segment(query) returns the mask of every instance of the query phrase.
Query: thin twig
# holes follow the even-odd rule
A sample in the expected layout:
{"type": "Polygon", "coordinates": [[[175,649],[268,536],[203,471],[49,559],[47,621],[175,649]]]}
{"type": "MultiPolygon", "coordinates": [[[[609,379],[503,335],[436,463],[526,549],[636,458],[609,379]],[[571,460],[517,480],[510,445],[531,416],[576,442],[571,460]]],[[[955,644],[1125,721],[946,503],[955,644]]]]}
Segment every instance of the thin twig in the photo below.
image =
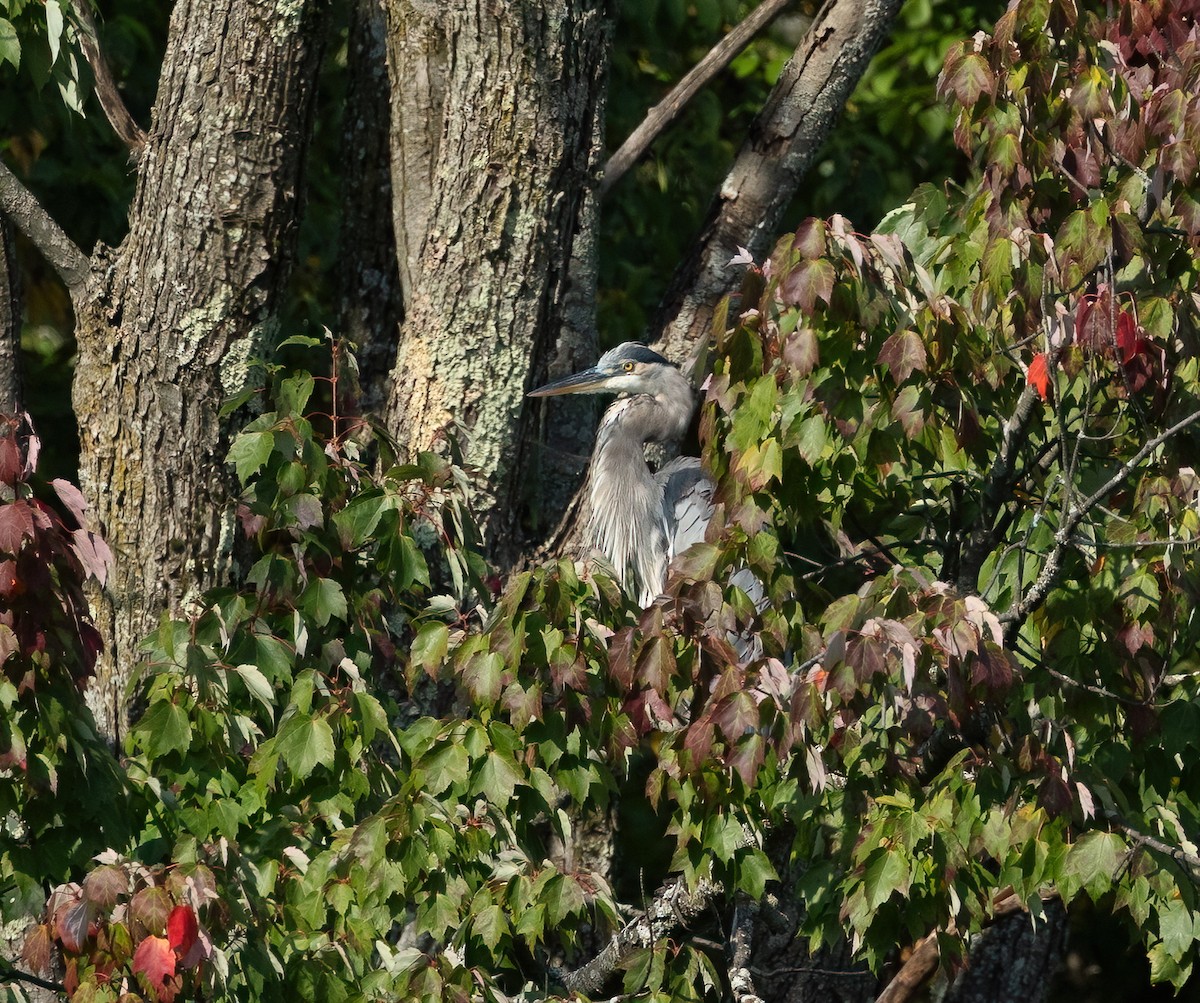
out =
{"type": "Polygon", "coordinates": [[[29,238],[49,264],[55,269],[73,294],[82,289],[90,272],[89,259],[70,239],[56,222],[2,161],[0,161],[0,210],[29,238]]]}
{"type": "Polygon", "coordinates": [[[1141,832],[1130,825],[1115,813],[1108,813],[1108,819],[1136,843],[1169,856],[1188,871],[1192,880],[1200,883],[1200,856],[1141,832]]]}
{"type": "Polygon", "coordinates": [[[714,77],[729,65],[759,31],[772,21],[787,7],[791,0],[765,0],[712,48],[646,116],[605,164],[598,194],[603,197],[643,154],[658,136],[676,119],[691,99],[714,77]]]}
{"type": "Polygon", "coordinates": [[[1065,551],[1071,546],[1075,531],[1088,513],[1125,481],[1152,452],[1169,439],[1200,420],[1200,411],[1195,411],[1147,442],[1102,485],[1082,502],[1070,510],[1055,535],[1055,542],[1036,580],[1022,599],[1015,602],[1000,618],[1012,632],[1043,602],[1056,582],[1065,551]]]}
{"type": "Polygon", "coordinates": [[[74,0],[72,6],[81,28],[80,42],[83,53],[93,73],[96,95],[108,121],[135,158],[140,154],[146,143],[146,134],[132,117],[121,95],[99,43],[97,27],[91,8],[90,0],[74,0]]]}

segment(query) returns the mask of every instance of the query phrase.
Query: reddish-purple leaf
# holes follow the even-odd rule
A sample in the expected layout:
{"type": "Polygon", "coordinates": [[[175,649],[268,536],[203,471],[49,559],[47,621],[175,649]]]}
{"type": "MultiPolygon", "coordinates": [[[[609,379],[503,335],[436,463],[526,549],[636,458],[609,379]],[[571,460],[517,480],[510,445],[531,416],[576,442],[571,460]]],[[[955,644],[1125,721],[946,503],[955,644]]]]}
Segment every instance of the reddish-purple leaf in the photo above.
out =
{"type": "Polygon", "coordinates": [[[780,299],[787,306],[798,306],[804,313],[811,313],[818,300],[830,301],[836,276],[832,264],[824,259],[801,261],[783,280],[780,290],[780,299]]]}
{"type": "Polygon", "coordinates": [[[113,562],[113,556],[106,542],[99,535],[80,529],[72,531],[73,549],[85,573],[93,577],[102,586],[106,583],[108,572],[113,562]]]}
{"type": "Polygon", "coordinates": [[[55,478],[50,483],[60,499],[75,518],[79,526],[84,526],[84,517],[88,507],[85,497],[77,486],[64,479],[55,478]]]}
{"type": "Polygon", "coordinates": [[[953,61],[949,55],[939,83],[939,92],[952,92],[959,103],[965,108],[971,108],[982,94],[993,95],[995,90],[995,79],[985,59],[978,52],[968,52],[953,61]]]}
{"type": "Polygon", "coordinates": [[[673,648],[668,638],[660,635],[649,639],[640,652],[637,659],[637,676],[646,685],[661,694],[665,694],[671,678],[675,674],[676,663],[673,648]]]}
{"type": "Polygon", "coordinates": [[[132,960],[132,970],[135,975],[143,975],[160,1000],[171,999],[176,993],[166,985],[175,975],[176,956],[167,939],[155,936],[147,936],[139,943],[132,960]]]}
{"type": "Polygon", "coordinates": [[[795,233],[792,244],[793,249],[799,252],[802,257],[810,260],[820,258],[826,254],[826,225],[824,221],[815,217],[809,217],[802,221],[795,233]]]}
{"type": "Polygon", "coordinates": [[[752,733],[743,737],[737,744],[733,752],[728,758],[728,765],[737,772],[747,787],[752,786],[765,756],[765,742],[763,736],[757,733],[752,733]]]}
{"type": "Polygon", "coordinates": [[[1050,382],[1047,367],[1046,357],[1044,353],[1037,353],[1030,364],[1027,376],[1027,382],[1032,385],[1043,400],[1048,400],[1050,382]]]}
{"type": "Polygon", "coordinates": [[[32,972],[40,974],[48,972],[53,946],[53,940],[49,924],[43,923],[33,927],[27,935],[21,953],[21,958],[32,972]]]}
{"type": "Polygon", "coordinates": [[[156,935],[164,931],[172,905],[169,896],[163,888],[155,886],[140,889],[132,898],[129,908],[130,921],[145,932],[156,935]]]}
{"type": "Polygon", "coordinates": [[[183,955],[188,953],[197,939],[199,927],[196,916],[192,908],[185,904],[174,906],[169,916],[167,923],[167,937],[169,945],[178,955],[183,955]]]}
{"type": "Polygon", "coordinates": [[[782,361],[795,376],[802,377],[809,375],[819,363],[819,344],[815,332],[807,326],[801,326],[786,338],[782,350],[782,361]]]}
{"type": "Polygon", "coordinates": [[[85,897],[101,909],[107,909],[114,905],[119,897],[127,893],[129,889],[129,880],[124,868],[114,864],[105,864],[96,868],[85,877],[82,883],[82,890],[85,897]]]}
{"type": "Polygon", "coordinates": [[[0,551],[14,556],[19,553],[25,541],[34,537],[34,507],[25,499],[17,499],[0,505],[0,551]]]}
{"type": "Polygon", "coordinates": [[[88,930],[94,914],[94,904],[79,895],[74,901],[68,902],[56,910],[53,921],[55,934],[67,951],[78,954],[83,951],[88,935],[88,930]]]}
{"type": "Polygon", "coordinates": [[[609,674],[613,681],[623,690],[631,689],[633,679],[632,647],[633,637],[633,628],[627,627],[617,632],[609,643],[609,674]]]}
{"type": "Polygon", "coordinates": [[[757,728],[759,721],[758,707],[752,697],[743,690],[731,694],[719,702],[715,708],[714,717],[716,723],[727,740],[731,742],[735,741],[748,731],[757,728]]]}
{"type": "Polygon", "coordinates": [[[902,330],[895,333],[886,340],[879,353],[878,362],[888,367],[893,379],[897,384],[901,384],[915,371],[924,371],[927,364],[927,356],[924,344],[916,333],[910,330],[902,330]]]}

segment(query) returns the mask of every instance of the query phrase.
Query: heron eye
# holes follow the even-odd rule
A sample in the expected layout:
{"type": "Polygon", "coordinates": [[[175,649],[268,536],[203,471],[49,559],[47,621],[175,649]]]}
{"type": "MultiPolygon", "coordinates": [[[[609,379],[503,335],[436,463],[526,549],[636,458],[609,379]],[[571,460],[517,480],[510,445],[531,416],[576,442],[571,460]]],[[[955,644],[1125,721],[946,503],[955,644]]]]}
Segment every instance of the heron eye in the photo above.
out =
{"type": "Polygon", "coordinates": [[[634,371],[634,363],[631,361],[626,361],[623,365],[623,370],[628,373],[634,371]]]}

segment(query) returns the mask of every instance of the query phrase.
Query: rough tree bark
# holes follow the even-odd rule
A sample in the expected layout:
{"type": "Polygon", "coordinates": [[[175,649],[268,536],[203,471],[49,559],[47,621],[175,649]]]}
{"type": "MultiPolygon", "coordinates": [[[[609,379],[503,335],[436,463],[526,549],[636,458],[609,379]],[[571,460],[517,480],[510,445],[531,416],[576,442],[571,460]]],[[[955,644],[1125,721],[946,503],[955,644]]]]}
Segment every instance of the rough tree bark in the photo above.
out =
{"type": "Polygon", "coordinates": [[[11,225],[0,215],[0,414],[13,414],[23,409],[20,352],[21,313],[19,295],[19,275],[13,246],[11,225]]]}
{"type": "Polygon", "coordinates": [[[449,428],[457,433],[477,479],[477,508],[496,555],[511,558],[518,528],[523,476],[531,460],[527,442],[534,417],[522,399],[532,371],[543,371],[558,334],[573,235],[585,190],[592,183],[597,109],[606,59],[606,24],[601,0],[464,0],[445,6],[418,0],[389,0],[389,62],[393,99],[393,210],[405,312],[386,418],[401,444],[412,451],[429,447],[449,428]]]}
{"type": "Polygon", "coordinates": [[[241,388],[248,376],[247,360],[264,343],[287,270],[296,217],[296,194],[310,125],[311,97],[319,61],[321,6],[314,1],[275,5],[249,0],[181,0],[174,9],[151,129],[141,155],[128,235],[118,249],[97,248],[86,283],[73,287],[79,350],[73,397],[81,439],[80,480],[117,562],[94,611],[107,645],[89,699],[103,732],[115,739],[123,727],[126,686],[138,646],[165,609],[176,611],[218,579],[230,549],[229,486],[223,473],[226,442],[217,414],[222,397],[241,388]]]}

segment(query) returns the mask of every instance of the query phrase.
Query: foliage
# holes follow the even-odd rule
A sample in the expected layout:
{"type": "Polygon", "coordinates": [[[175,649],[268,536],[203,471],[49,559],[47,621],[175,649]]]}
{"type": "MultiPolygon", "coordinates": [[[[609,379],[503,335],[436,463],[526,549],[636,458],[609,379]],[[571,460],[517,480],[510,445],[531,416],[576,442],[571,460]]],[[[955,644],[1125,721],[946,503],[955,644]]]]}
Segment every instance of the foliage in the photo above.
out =
{"type": "MultiPolygon", "coordinates": [[[[868,235],[838,216],[807,220],[758,266],[718,316],[701,420],[705,464],[718,481],[716,529],[674,565],[662,599],[638,611],[602,569],[560,560],[514,576],[490,610],[455,464],[431,456],[398,468],[370,428],[339,413],[346,364],[337,351],[328,377],[273,370],[269,406],[235,439],[228,458],[246,486],[237,521],[251,556],[245,585],[204,595],[189,619],[166,620],[148,644],[143,717],[129,738],[119,814],[127,831],[84,872],[80,820],[58,815],[46,829],[74,848],[26,885],[57,884],[26,949],[31,965],[61,949],[76,999],[151,998],[450,999],[563,996],[572,971],[664,879],[715,892],[718,922],[737,896],[797,901],[813,949],[846,939],[876,972],[903,946],[936,930],[947,960],[1014,894],[1037,916],[1047,895],[1120,914],[1149,956],[1153,978],[1180,986],[1195,964],[1198,688],[1195,431],[1200,425],[1197,325],[1197,33],[1194,5],[1123,3],[1110,23],[1063,0],[1018,0],[987,35],[950,47],[939,84],[980,179],[969,186],[923,187],[868,235]],[[670,852],[620,900],[578,834],[615,807],[654,826],[623,837],[624,867],[652,833],[670,852]],[[728,579],[744,566],[770,598],[762,611],[728,579]],[[380,474],[362,460],[371,442],[384,452],[380,474]]],[[[664,937],[618,958],[608,988],[652,999],[717,998],[727,965],[702,939],[664,937]]],[[[63,674],[73,648],[37,661],[37,672],[63,674]]],[[[55,733],[34,721],[20,726],[27,746],[55,733]]]]}
{"type": "Polygon", "coordinates": [[[99,635],[88,617],[83,585],[89,576],[103,583],[111,557],[103,541],[83,527],[85,503],[77,487],[63,480],[44,482],[36,474],[41,443],[27,416],[0,416],[0,777],[0,917],[5,923],[26,918],[41,907],[43,885],[66,880],[106,846],[127,839],[123,817],[107,809],[123,795],[118,768],[97,734],[81,695],[99,653],[99,635]]]}

